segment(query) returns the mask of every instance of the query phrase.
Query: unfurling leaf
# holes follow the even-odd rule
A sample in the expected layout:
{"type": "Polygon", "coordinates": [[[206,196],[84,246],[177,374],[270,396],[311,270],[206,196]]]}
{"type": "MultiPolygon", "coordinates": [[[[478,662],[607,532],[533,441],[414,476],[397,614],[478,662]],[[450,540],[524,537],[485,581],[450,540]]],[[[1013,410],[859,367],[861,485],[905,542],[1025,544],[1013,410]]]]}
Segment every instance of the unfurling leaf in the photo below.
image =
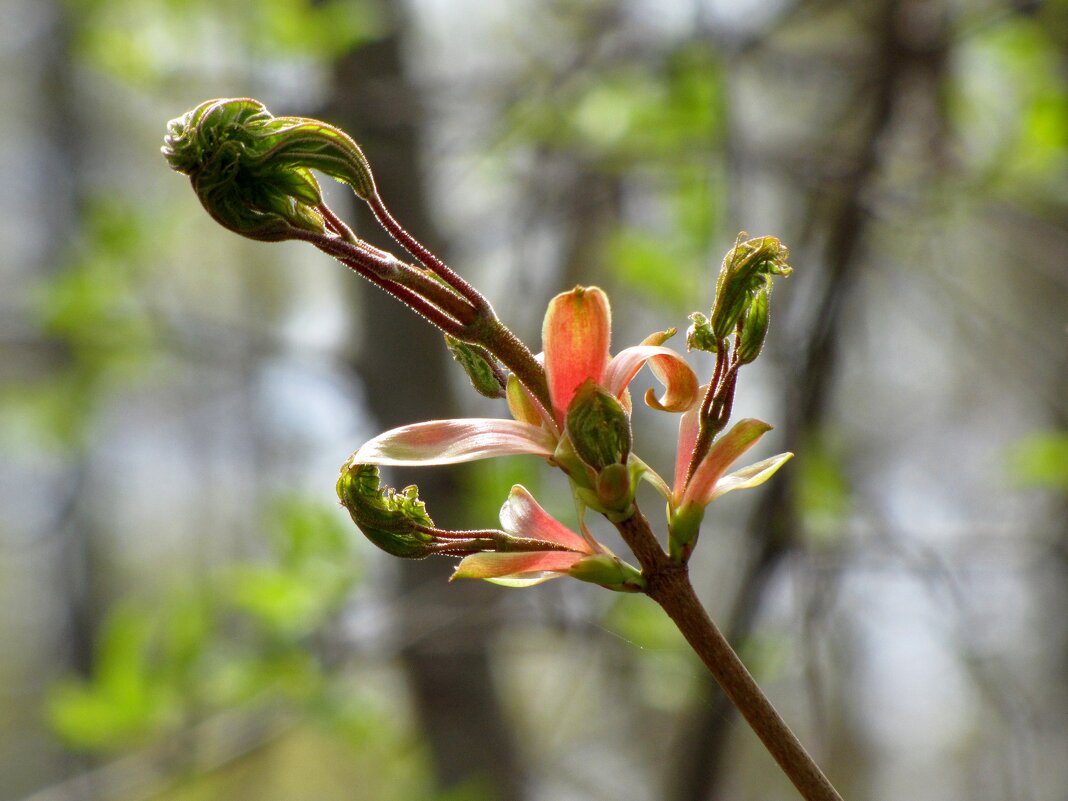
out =
{"type": "Polygon", "coordinates": [[[768,305],[770,285],[770,281],[768,286],[758,291],[753,299],[740,327],[737,349],[739,363],[746,364],[753,362],[761,352],[768,329],[769,319],[768,305]]]}
{"type": "Polygon", "coordinates": [[[249,98],[208,100],[182,116],[169,122],[162,152],[173,169],[189,176],[195,192],[206,210],[220,225],[249,238],[265,241],[287,240],[303,231],[319,233],[325,229],[318,207],[322,202],[320,187],[310,170],[315,169],[351,186],[362,199],[376,193],[368,162],[354,141],[341,131],[317,120],[293,117],[275,117],[259,102],[249,98]]]}
{"type": "Polygon", "coordinates": [[[434,536],[421,529],[433,526],[433,522],[427,514],[423,503],[418,497],[418,488],[413,485],[399,491],[386,487],[381,487],[378,466],[349,462],[342,467],[337,486],[338,497],[356,525],[372,543],[392,555],[404,558],[422,558],[434,552],[434,536]]]}
{"type": "Polygon", "coordinates": [[[730,335],[745,318],[760,291],[770,291],[772,275],[787,276],[793,269],[786,263],[789,253],[777,238],[769,236],[742,241],[743,232],[733,248],[725,256],[717,283],[715,300],[710,321],[713,334],[718,341],[730,335]]]}

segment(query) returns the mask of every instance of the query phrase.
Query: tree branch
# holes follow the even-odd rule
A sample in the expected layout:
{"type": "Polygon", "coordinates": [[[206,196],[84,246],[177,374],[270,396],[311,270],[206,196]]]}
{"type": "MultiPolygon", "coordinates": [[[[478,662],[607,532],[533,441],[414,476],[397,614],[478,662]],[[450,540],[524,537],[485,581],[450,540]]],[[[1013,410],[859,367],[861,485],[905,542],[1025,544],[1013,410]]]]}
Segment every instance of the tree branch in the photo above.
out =
{"type": "Polygon", "coordinates": [[[742,661],[702,606],[689,579],[687,566],[675,564],[660,546],[647,521],[639,510],[634,515],[615,526],[642,566],[647,583],[646,594],[662,607],[678,628],[720,686],[806,801],[842,801],[841,797],[757,684],[742,661]]]}

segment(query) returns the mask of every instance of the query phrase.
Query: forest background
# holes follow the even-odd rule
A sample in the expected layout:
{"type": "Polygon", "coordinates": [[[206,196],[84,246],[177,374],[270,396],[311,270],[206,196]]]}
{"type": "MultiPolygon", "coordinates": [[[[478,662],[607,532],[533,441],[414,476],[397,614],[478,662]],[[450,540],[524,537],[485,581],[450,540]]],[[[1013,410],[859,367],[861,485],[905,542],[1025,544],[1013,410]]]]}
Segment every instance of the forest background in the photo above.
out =
{"type": "MultiPolygon", "coordinates": [[[[741,229],[788,243],[796,273],[778,286],[767,356],[742,381],[736,410],[777,424],[766,450],[799,454],[763,490],[717,503],[692,571],[703,600],[846,798],[995,801],[1062,799],[1068,794],[1068,206],[1068,4],[1063,0],[508,1],[444,0],[5,0],[0,41],[2,208],[0,224],[0,798],[4,801],[185,801],[194,799],[448,801],[792,799],[794,793],[651,602],[568,581],[524,591],[447,583],[448,559],[399,566],[371,549],[337,506],[333,487],[340,462],[374,432],[415,419],[504,412],[473,397],[433,331],[324,257],[298,245],[247,243],[217,227],[158,154],[166,122],[210,96],[256,96],[275,113],[321,117],[351,132],[369,155],[384,199],[405,225],[487,293],[501,317],[536,346],[546,300],[577,283],[603,285],[613,299],[618,347],[708,310],[719,261],[741,229]]],[[[566,511],[564,485],[520,458],[444,472],[392,472],[391,485],[417,481],[435,516],[453,527],[492,525],[506,488],[519,479],[566,511]]],[[[670,425],[642,448],[667,465],[670,425]]]]}

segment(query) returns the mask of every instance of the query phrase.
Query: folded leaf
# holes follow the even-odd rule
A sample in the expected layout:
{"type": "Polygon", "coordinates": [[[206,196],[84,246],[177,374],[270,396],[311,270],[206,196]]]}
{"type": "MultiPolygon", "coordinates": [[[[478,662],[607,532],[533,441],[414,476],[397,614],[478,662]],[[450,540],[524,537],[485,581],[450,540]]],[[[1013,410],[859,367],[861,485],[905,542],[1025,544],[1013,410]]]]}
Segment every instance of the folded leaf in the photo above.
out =
{"type": "Polygon", "coordinates": [[[606,369],[603,384],[606,389],[619,397],[643,365],[648,362],[651,370],[666,390],[662,398],[657,401],[651,392],[646,395],[646,402],[651,406],[662,411],[681,412],[691,407],[697,398],[698,382],[696,375],[681,355],[669,348],[651,345],[639,345],[626,348],[612,358],[606,369]]]}
{"type": "Polygon", "coordinates": [[[719,479],[709,497],[708,504],[731,491],[756,487],[768,480],[779,468],[793,457],[793,453],[785,452],[765,459],[733,472],[719,479]]]}
{"type": "Polygon", "coordinates": [[[686,487],[682,499],[682,504],[706,505],[710,502],[717,483],[735,461],[748,450],[768,431],[773,427],[769,424],[750,417],[738,422],[724,435],[718,439],[698,466],[686,487]]]}

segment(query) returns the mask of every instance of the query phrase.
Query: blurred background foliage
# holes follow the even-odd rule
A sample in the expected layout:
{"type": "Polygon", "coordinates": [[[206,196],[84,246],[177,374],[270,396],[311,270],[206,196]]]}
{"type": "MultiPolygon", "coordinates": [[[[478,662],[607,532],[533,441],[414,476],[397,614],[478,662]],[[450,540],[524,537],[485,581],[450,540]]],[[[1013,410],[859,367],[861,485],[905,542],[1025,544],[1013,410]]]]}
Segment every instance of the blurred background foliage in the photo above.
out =
{"type": "MultiPolygon", "coordinates": [[[[321,116],[351,131],[367,150],[386,201],[408,227],[486,291],[503,318],[536,347],[545,301],[577,282],[606,286],[614,302],[617,349],[707,309],[719,260],[740,230],[780,236],[792,249],[796,274],[778,288],[767,356],[743,378],[737,412],[776,423],[774,449],[799,455],[757,498],[724,500],[694,565],[703,599],[847,798],[1024,801],[1068,793],[1068,345],[1068,4],[1062,0],[786,0],[751,2],[384,0],[8,0],[0,46],[4,117],[0,395],[0,800],[203,799],[769,799],[795,796],[652,605],[560,581],[526,592],[446,584],[446,560],[400,566],[373,553],[332,497],[337,465],[362,441],[385,426],[443,415],[505,413],[468,392],[438,338],[324,258],[297,246],[245,243],[214,225],[157,153],[166,122],[209,96],[257,96],[276,113],[321,116]]],[[[512,482],[523,482],[566,520],[569,506],[558,478],[519,458],[445,473],[397,471],[390,483],[419,482],[435,520],[489,526],[512,482]]],[[[666,468],[675,422],[635,410],[642,456],[666,468]]],[[[350,209],[363,236],[376,236],[360,210],[350,209]]]]}

